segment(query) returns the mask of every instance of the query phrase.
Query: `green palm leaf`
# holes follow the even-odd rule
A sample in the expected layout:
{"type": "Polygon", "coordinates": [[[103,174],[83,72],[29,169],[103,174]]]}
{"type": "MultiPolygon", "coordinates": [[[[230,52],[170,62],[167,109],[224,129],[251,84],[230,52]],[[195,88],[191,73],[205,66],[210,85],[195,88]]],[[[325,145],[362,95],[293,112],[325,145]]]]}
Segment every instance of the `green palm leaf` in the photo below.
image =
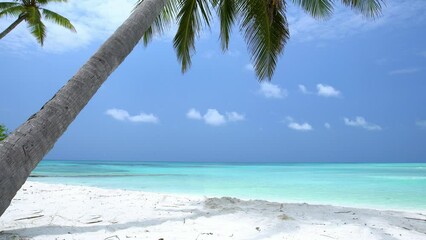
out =
{"type": "Polygon", "coordinates": [[[209,10],[209,3],[205,0],[180,0],[181,6],[180,11],[177,17],[178,17],[179,26],[176,34],[174,38],[174,47],[175,47],[178,59],[181,63],[181,69],[183,73],[190,67],[191,63],[191,53],[195,51],[195,36],[199,34],[202,27],[202,18],[204,18],[204,22],[209,26],[210,22],[211,14],[209,10]]]}
{"type": "MultiPolygon", "coordinates": [[[[315,18],[320,19],[329,17],[332,14],[333,10],[333,1],[331,0],[293,0],[293,3],[297,4],[309,14],[315,18]]],[[[358,0],[353,0],[356,1],[358,0]]]]}
{"type": "Polygon", "coordinates": [[[39,43],[39,44],[43,46],[44,41],[46,34],[46,28],[44,24],[40,21],[41,22],[30,23],[28,24],[28,28],[29,28],[32,35],[36,38],[39,43]]]}
{"type": "Polygon", "coordinates": [[[28,6],[26,9],[27,14],[27,18],[28,28],[29,28],[31,33],[37,40],[40,44],[41,45],[43,45],[46,34],[46,28],[44,24],[43,24],[41,20],[41,16],[40,12],[38,8],[34,6],[28,6]]]}
{"type": "MultiPolygon", "coordinates": [[[[167,1],[167,2],[160,15],[156,18],[154,22],[150,27],[145,33],[143,37],[143,41],[145,46],[150,42],[155,34],[162,35],[170,26],[175,20],[177,16],[179,5],[179,1],[175,0],[170,0],[172,1],[167,1]]],[[[144,1],[143,0],[139,0],[135,8],[140,4],[144,1]]]]}
{"type": "Polygon", "coordinates": [[[271,0],[262,1],[256,0],[247,0],[242,2],[240,9],[242,16],[242,22],[241,26],[250,51],[255,71],[260,80],[262,80],[266,78],[271,79],[275,69],[278,57],[281,53],[285,44],[289,38],[289,33],[287,20],[285,16],[285,6],[283,2],[271,0]]]}
{"type": "Polygon", "coordinates": [[[68,2],[68,0],[37,0],[37,3],[40,5],[47,5],[49,3],[57,3],[68,2]]]}
{"type": "Polygon", "coordinates": [[[74,32],[76,32],[75,28],[74,27],[68,19],[56,13],[46,9],[41,8],[44,18],[70,30],[74,32]]]}
{"type": "Polygon", "coordinates": [[[20,6],[13,6],[5,9],[0,12],[0,17],[4,16],[8,16],[17,17],[24,13],[25,9],[24,7],[19,5],[20,6]]]}
{"type": "Polygon", "coordinates": [[[382,0],[342,0],[342,3],[358,11],[362,14],[367,17],[373,18],[377,17],[381,15],[382,5],[384,5],[384,1],[382,0]]]}
{"type": "Polygon", "coordinates": [[[12,7],[19,5],[19,3],[15,2],[0,2],[0,10],[6,9],[12,7]]]}
{"type": "Polygon", "coordinates": [[[231,30],[237,16],[237,3],[233,0],[220,0],[219,3],[218,0],[217,0],[212,3],[216,5],[218,5],[218,13],[220,21],[220,32],[221,46],[224,51],[228,49],[229,42],[231,30]]]}

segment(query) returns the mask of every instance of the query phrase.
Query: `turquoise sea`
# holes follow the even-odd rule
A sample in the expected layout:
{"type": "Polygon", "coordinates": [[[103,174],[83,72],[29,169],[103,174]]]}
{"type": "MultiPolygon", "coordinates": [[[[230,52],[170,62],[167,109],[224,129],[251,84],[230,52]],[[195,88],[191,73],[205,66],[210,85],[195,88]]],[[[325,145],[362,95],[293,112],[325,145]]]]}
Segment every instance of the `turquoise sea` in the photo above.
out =
{"type": "Polygon", "coordinates": [[[187,194],[206,196],[228,196],[246,199],[259,199],[284,202],[300,202],[386,209],[426,211],[426,163],[201,163],[165,162],[95,161],[43,160],[33,172],[29,180],[50,183],[56,183],[136,190],[152,192],[187,194]]]}

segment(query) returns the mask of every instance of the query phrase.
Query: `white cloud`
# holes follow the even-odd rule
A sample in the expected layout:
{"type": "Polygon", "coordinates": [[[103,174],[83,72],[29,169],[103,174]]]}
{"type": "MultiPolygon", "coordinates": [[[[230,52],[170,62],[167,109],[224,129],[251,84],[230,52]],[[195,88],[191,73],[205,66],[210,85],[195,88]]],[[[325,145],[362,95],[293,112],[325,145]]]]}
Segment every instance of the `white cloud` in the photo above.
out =
{"type": "Polygon", "coordinates": [[[282,89],[277,85],[267,82],[264,82],[260,84],[260,88],[259,93],[263,95],[264,97],[269,98],[282,98],[287,96],[287,91],[286,89],[282,89]]]}
{"type": "Polygon", "coordinates": [[[112,108],[114,109],[107,109],[106,114],[117,120],[122,121],[127,121],[139,123],[158,123],[159,119],[155,115],[151,114],[140,113],[139,115],[130,115],[127,110],[112,108]]]}
{"type": "Polygon", "coordinates": [[[319,21],[311,17],[307,14],[299,7],[294,4],[289,4],[288,11],[288,18],[290,31],[292,39],[300,41],[317,41],[322,40],[346,38],[360,33],[374,30],[385,25],[398,29],[405,27],[407,22],[411,24],[419,23],[423,23],[426,18],[426,4],[424,0],[387,0],[383,7],[383,12],[382,16],[374,20],[366,18],[360,14],[341,4],[335,4],[334,14],[328,19],[324,21],[319,21]]]}
{"type": "Polygon", "coordinates": [[[337,97],[341,95],[340,91],[337,90],[333,87],[328,85],[318,84],[317,85],[317,93],[319,96],[328,97],[337,97]]]}
{"type": "Polygon", "coordinates": [[[301,85],[298,85],[299,90],[304,94],[311,94],[311,92],[309,92],[305,86],[300,84],[301,85]]]}
{"type": "Polygon", "coordinates": [[[192,119],[199,120],[203,118],[200,112],[193,108],[189,110],[186,115],[189,119],[192,119]]]}
{"type": "Polygon", "coordinates": [[[313,130],[312,126],[310,124],[306,123],[301,124],[294,122],[288,124],[288,127],[294,130],[301,131],[309,131],[313,130]]]}
{"type": "Polygon", "coordinates": [[[129,114],[127,111],[120,109],[110,109],[106,111],[106,114],[111,116],[112,117],[117,120],[124,121],[128,119],[130,115],[129,114]]]}
{"type": "Polygon", "coordinates": [[[408,74],[412,74],[420,71],[422,69],[416,68],[405,68],[401,69],[397,69],[389,72],[389,75],[395,75],[408,74]]]}
{"type": "Polygon", "coordinates": [[[378,125],[371,123],[367,122],[363,117],[358,116],[353,120],[351,120],[347,118],[344,118],[344,121],[347,126],[358,127],[365,128],[363,129],[374,131],[378,131],[383,129],[378,125]]]}
{"type": "Polygon", "coordinates": [[[253,65],[249,63],[250,64],[246,64],[244,68],[249,71],[254,71],[254,66],[253,65]]]}
{"type": "Polygon", "coordinates": [[[416,121],[416,124],[419,128],[426,129],[426,120],[420,120],[416,121]]]}
{"type": "Polygon", "coordinates": [[[206,114],[203,116],[205,123],[210,125],[217,126],[227,123],[226,122],[225,116],[221,114],[215,109],[208,109],[206,114]]]}
{"type": "Polygon", "coordinates": [[[324,127],[328,129],[332,128],[331,127],[331,125],[330,124],[326,122],[325,124],[324,122],[324,127]]]}
{"type": "Polygon", "coordinates": [[[226,114],[226,115],[228,119],[228,121],[236,122],[237,121],[241,121],[245,120],[245,116],[236,112],[229,112],[227,113],[226,114]]]}
{"type": "Polygon", "coordinates": [[[220,113],[217,109],[208,109],[206,113],[203,115],[197,110],[193,108],[186,113],[187,118],[195,120],[203,120],[206,124],[214,126],[218,126],[226,124],[227,122],[231,122],[244,121],[246,117],[242,114],[238,113],[234,111],[230,112],[227,112],[225,115],[220,113]]]}
{"type": "Polygon", "coordinates": [[[131,116],[128,117],[128,120],[132,122],[152,123],[158,123],[158,119],[155,115],[151,114],[140,113],[139,115],[131,116]]]}
{"type": "Polygon", "coordinates": [[[284,121],[284,122],[288,124],[287,126],[291,129],[298,131],[306,132],[308,131],[312,131],[313,129],[313,128],[310,124],[306,122],[302,123],[299,123],[295,122],[293,118],[289,116],[288,115],[284,121]]]}

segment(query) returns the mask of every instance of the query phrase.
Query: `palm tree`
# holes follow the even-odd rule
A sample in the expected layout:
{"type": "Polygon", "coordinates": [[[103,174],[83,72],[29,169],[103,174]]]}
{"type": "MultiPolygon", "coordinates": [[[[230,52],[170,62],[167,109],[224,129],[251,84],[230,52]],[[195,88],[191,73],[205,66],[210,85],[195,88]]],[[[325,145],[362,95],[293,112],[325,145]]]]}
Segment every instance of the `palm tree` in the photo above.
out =
{"type": "Polygon", "coordinates": [[[33,35],[42,46],[46,35],[46,28],[42,20],[42,16],[47,20],[51,21],[74,32],[76,31],[74,27],[68,19],[64,17],[59,14],[49,10],[43,7],[49,3],[54,2],[67,2],[67,0],[23,0],[17,1],[12,2],[0,2],[0,17],[7,16],[12,16],[17,18],[10,26],[0,33],[0,40],[4,37],[23,21],[25,20],[27,23],[32,35],[33,35]]]}
{"type": "MultiPolygon", "coordinates": [[[[147,42],[156,33],[161,33],[167,25],[176,18],[179,25],[174,41],[178,58],[182,66],[182,71],[186,71],[191,64],[191,53],[194,49],[195,36],[201,32],[203,26],[209,26],[211,15],[210,9],[212,5],[218,13],[220,22],[222,49],[227,50],[229,37],[233,25],[240,19],[240,26],[249,47],[258,78],[261,80],[272,77],[277,60],[289,36],[288,26],[285,14],[286,1],[280,0],[139,0],[137,6],[129,17],[65,85],[36,113],[30,117],[27,121],[0,143],[0,215],[4,213],[16,193],[26,180],[31,172],[55,143],[108,77],[120,64],[142,38],[147,42]]],[[[329,16],[333,9],[334,0],[293,0],[294,3],[300,6],[314,17],[321,18],[329,16]]],[[[340,0],[344,4],[368,16],[376,16],[380,13],[382,0],[340,0]]]]}

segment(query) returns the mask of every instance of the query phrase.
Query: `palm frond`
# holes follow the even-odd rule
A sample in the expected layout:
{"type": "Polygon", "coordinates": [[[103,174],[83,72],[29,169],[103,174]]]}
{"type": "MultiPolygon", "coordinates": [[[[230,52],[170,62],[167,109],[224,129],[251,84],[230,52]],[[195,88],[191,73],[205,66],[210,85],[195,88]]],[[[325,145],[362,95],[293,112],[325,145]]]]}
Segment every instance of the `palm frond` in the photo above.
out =
{"type": "Polygon", "coordinates": [[[27,6],[31,5],[31,0],[21,0],[22,4],[20,5],[26,5],[27,6]]]}
{"type": "Polygon", "coordinates": [[[271,79],[273,75],[279,55],[281,54],[285,44],[289,38],[289,33],[287,20],[285,16],[285,3],[277,0],[266,0],[262,1],[256,0],[246,0],[241,2],[239,9],[242,15],[242,20],[241,27],[245,37],[249,49],[256,74],[260,80],[264,80],[266,78],[271,79]]]}
{"type": "Polygon", "coordinates": [[[49,9],[40,8],[42,11],[43,16],[48,20],[49,20],[57,24],[74,32],[76,32],[76,30],[69,20],[61,15],[52,11],[48,10],[49,9]]]}
{"type": "Polygon", "coordinates": [[[24,13],[25,9],[23,6],[19,5],[17,6],[13,6],[5,9],[1,11],[0,12],[0,17],[5,16],[10,16],[17,17],[24,13]]]}
{"type": "Polygon", "coordinates": [[[28,23],[28,28],[29,28],[32,35],[36,38],[39,43],[39,44],[43,46],[44,40],[46,36],[46,28],[44,24],[40,21],[41,22],[32,23],[28,23]]]}
{"type": "Polygon", "coordinates": [[[42,21],[41,20],[41,16],[40,12],[38,8],[34,6],[30,6],[25,8],[28,15],[27,17],[28,29],[29,27],[31,33],[37,40],[40,44],[41,45],[43,45],[46,34],[46,28],[42,21]]]}
{"type": "Polygon", "coordinates": [[[209,2],[206,0],[197,0],[197,4],[200,10],[201,14],[204,19],[204,23],[208,26],[210,27],[210,20],[212,15],[211,14],[209,2]]]}
{"type": "Polygon", "coordinates": [[[19,5],[19,3],[15,2],[0,2],[0,10],[6,9],[12,7],[19,5]]]}
{"type": "MultiPolygon", "coordinates": [[[[293,3],[297,4],[309,14],[313,17],[317,19],[321,19],[329,17],[332,14],[333,10],[333,1],[331,0],[293,0],[293,3]]],[[[352,0],[355,1],[359,1],[357,0],[352,0]]]]}
{"type": "Polygon", "coordinates": [[[154,34],[153,31],[152,26],[150,26],[146,31],[143,36],[143,42],[145,47],[147,46],[152,39],[154,34]]]}
{"type": "Polygon", "coordinates": [[[37,7],[33,6],[25,6],[25,11],[27,15],[27,21],[35,23],[36,22],[41,21],[41,16],[40,12],[37,7]]]}
{"type": "Polygon", "coordinates": [[[178,14],[178,22],[179,26],[176,34],[174,38],[174,47],[175,47],[178,59],[181,63],[181,69],[183,73],[190,67],[191,63],[191,53],[195,51],[195,37],[201,32],[203,22],[202,19],[203,17],[205,24],[209,26],[210,22],[211,14],[209,10],[209,3],[205,0],[180,0],[181,5],[180,10],[178,14]]]}
{"type": "MultiPolygon", "coordinates": [[[[145,33],[143,37],[143,41],[145,46],[149,45],[148,44],[152,39],[154,35],[163,35],[166,30],[170,29],[171,24],[174,23],[174,22],[177,17],[178,10],[180,6],[179,5],[179,0],[172,0],[167,2],[165,6],[159,16],[157,16],[153,23],[150,27],[145,33]]],[[[142,0],[138,0],[136,7],[134,9],[138,6],[144,1],[142,0]]]]}
{"type": "Polygon", "coordinates": [[[44,6],[42,5],[46,5],[50,3],[57,3],[68,2],[68,0],[36,0],[36,1],[38,4],[44,6]]]}
{"type": "Polygon", "coordinates": [[[237,16],[237,3],[233,0],[216,0],[212,2],[214,3],[212,4],[217,5],[217,8],[220,21],[220,32],[221,46],[223,51],[227,50],[228,48],[231,30],[237,16]]]}
{"type": "Polygon", "coordinates": [[[384,1],[382,0],[342,0],[342,3],[348,6],[357,11],[358,11],[365,16],[371,18],[375,18],[381,15],[382,7],[384,5],[384,1]]]}

